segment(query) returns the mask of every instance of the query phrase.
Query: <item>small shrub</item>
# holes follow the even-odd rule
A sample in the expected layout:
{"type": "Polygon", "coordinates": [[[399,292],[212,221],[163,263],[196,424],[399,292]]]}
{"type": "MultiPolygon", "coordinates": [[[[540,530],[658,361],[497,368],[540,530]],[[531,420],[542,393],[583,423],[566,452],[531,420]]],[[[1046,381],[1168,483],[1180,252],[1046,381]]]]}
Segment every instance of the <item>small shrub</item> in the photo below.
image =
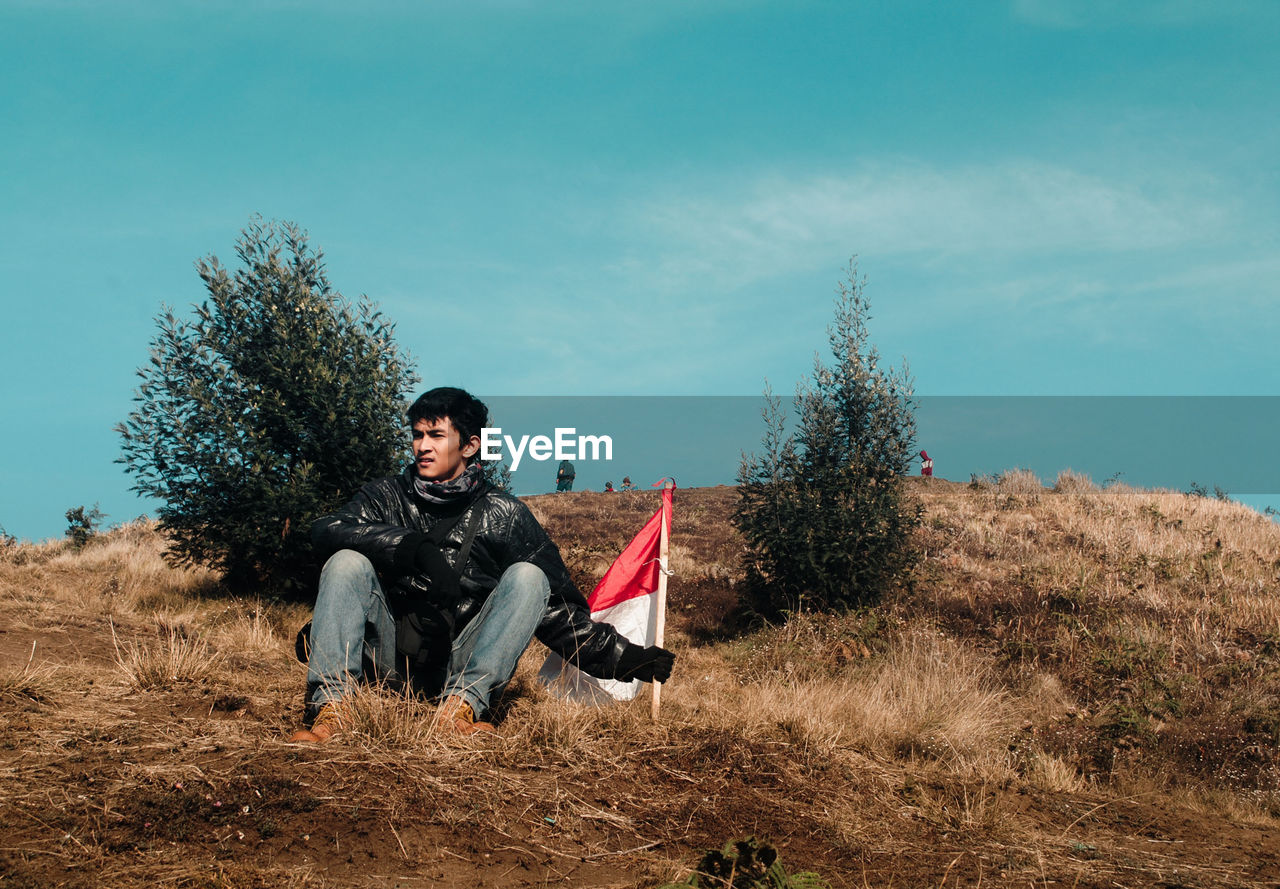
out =
{"type": "Polygon", "coordinates": [[[1194,481],[1190,484],[1187,495],[1207,499],[1211,498],[1223,502],[1230,502],[1230,493],[1215,484],[1211,495],[1206,487],[1194,481]]]}
{"type": "Polygon", "coordinates": [[[815,873],[809,872],[787,873],[775,848],[770,844],[758,841],[753,836],[738,840],[731,840],[720,850],[711,850],[704,854],[694,874],[683,882],[667,884],[660,889],[686,889],[690,887],[713,887],[717,889],[825,889],[829,884],[815,873]]]}
{"type": "Polygon", "coordinates": [[[96,503],[93,508],[87,511],[84,506],[78,506],[67,510],[65,516],[68,523],[66,536],[74,549],[80,550],[93,539],[102,520],[105,516],[96,503]]]}
{"type": "Polygon", "coordinates": [[[744,457],[738,474],[740,502],[732,520],[744,538],[745,601],[751,609],[769,619],[807,609],[838,610],[874,603],[907,573],[916,560],[911,538],[923,508],[908,495],[902,481],[909,471],[914,449],[915,423],[911,381],[905,364],[899,369],[881,369],[878,352],[869,342],[870,305],[853,263],[839,289],[833,326],[828,331],[834,365],[816,364],[811,380],[799,388],[797,396],[798,429],[794,435],[785,434],[780,402],[768,393],[762,456],[744,457]]]}

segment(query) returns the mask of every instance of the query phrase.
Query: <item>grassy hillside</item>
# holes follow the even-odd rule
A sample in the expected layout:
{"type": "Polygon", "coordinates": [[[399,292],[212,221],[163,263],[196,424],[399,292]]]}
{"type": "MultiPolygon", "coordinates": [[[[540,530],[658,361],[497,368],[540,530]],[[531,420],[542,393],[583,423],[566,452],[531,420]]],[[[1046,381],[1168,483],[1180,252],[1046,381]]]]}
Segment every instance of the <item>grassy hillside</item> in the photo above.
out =
{"type": "MultiPolygon", "coordinates": [[[[548,698],[531,680],[543,653],[530,651],[500,712],[498,737],[465,747],[432,735],[429,705],[370,692],[358,698],[359,730],[317,750],[283,743],[300,716],[303,669],[292,657],[292,635],[307,609],[225,596],[209,575],[165,567],[160,538],[144,523],[112,530],[78,553],[60,543],[8,545],[0,559],[0,886],[650,886],[686,875],[701,851],[751,833],[776,843],[789,870],[815,870],[835,886],[1274,886],[1280,878],[1280,603],[1280,527],[1240,506],[1187,495],[1095,487],[1068,475],[1052,491],[1017,471],[978,486],[911,481],[926,508],[917,576],[880,608],[844,617],[801,616],[784,627],[746,627],[734,613],[738,546],[728,520],[736,498],[730,487],[677,492],[669,639],[679,658],[656,724],[646,700],[594,711],[548,698]]],[[[655,492],[532,497],[528,500],[587,589],[658,504],[655,492]]]]}

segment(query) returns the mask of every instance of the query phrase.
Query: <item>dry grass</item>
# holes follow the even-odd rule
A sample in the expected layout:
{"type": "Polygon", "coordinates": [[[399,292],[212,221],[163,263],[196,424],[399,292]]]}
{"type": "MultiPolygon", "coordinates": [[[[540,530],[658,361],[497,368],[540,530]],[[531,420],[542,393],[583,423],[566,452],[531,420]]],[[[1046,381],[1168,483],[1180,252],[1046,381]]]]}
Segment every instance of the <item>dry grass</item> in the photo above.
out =
{"type": "Polygon", "coordinates": [[[894,631],[874,641],[875,654],[858,637],[867,630],[857,619],[803,616],[784,631],[764,631],[741,643],[728,662],[705,659],[689,665],[701,677],[692,687],[684,683],[671,696],[679,704],[691,693],[698,719],[724,730],[761,736],[785,725],[791,742],[829,754],[838,753],[941,764],[959,774],[1007,775],[1010,766],[1009,743],[1024,721],[1017,703],[998,685],[988,657],[934,631],[894,631]]]}
{"type": "Polygon", "coordinates": [[[13,703],[29,701],[40,703],[47,703],[54,699],[59,688],[59,684],[56,680],[57,669],[53,665],[46,663],[36,664],[34,660],[36,652],[36,643],[33,642],[27,660],[19,667],[0,668],[0,700],[7,700],[13,703]]]}
{"type": "Polygon", "coordinates": [[[113,632],[112,638],[116,648],[116,663],[132,687],[141,690],[166,688],[176,683],[195,682],[215,678],[221,663],[221,656],[211,650],[204,640],[162,620],[158,638],[153,641],[120,641],[113,632]]]}
{"type": "Polygon", "coordinates": [[[37,623],[54,619],[69,608],[91,610],[115,616],[149,615],[159,609],[181,610],[217,586],[213,574],[203,569],[174,569],[163,560],[166,544],[151,521],[137,520],[97,536],[80,551],[63,541],[51,541],[35,544],[22,543],[0,549],[0,598],[21,604],[20,614],[37,623]]]}
{"type": "MultiPolygon", "coordinates": [[[[838,886],[971,885],[1159,885],[1176,866],[1186,885],[1265,885],[1242,861],[1262,854],[1231,830],[1275,831],[1280,798],[1275,751],[1280,734],[1280,608],[1273,593],[1280,567],[1280,530],[1255,513],[1217,500],[1059,480],[1051,491],[1030,473],[1010,472],[987,484],[918,484],[928,514],[920,535],[922,564],[912,589],[872,610],[841,616],[801,615],[788,624],[735,635],[724,626],[735,602],[737,540],[729,523],[733,489],[678,492],[668,644],[680,658],[656,723],[647,699],[594,709],[546,695],[533,681],[543,653],[534,645],[500,707],[498,736],[460,744],[435,731],[430,704],[377,688],[354,692],[347,734],[321,750],[284,744],[299,719],[304,669],[292,657],[293,633],[308,615],[299,606],[220,595],[208,574],[167,567],[155,530],[141,523],[114,531],[77,554],[56,543],[0,549],[0,609],[14,638],[39,639],[40,661],[26,644],[0,665],[0,736],[13,739],[0,762],[0,812],[15,831],[0,868],[31,885],[75,881],[76,866],[111,884],[312,885],[464,884],[648,886],[681,875],[700,850],[750,832],[781,840],[788,867],[815,870],[838,886]],[[1133,825],[1154,824],[1179,843],[1146,848],[1133,825]]],[[[531,498],[585,588],[658,505],[656,493],[531,498]]]]}
{"type": "Polygon", "coordinates": [[[1052,491],[1061,494],[1091,494],[1096,492],[1098,488],[1087,474],[1077,472],[1069,468],[1059,471],[1052,491]]]}
{"type": "Polygon", "coordinates": [[[1045,490],[1039,478],[1029,469],[1016,468],[1002,473],[998,477],[996,486],[1001,493],[1036,498],[1045,490]]]}
{"type": "Polygon", "coordinates": [[[1008,746],[1022,720],[1010,695],[996,683],[995,672],[982,656],[954,640],[935,633],[913,633],[894,646],[876,671],[866,691],[853,696],[857,703],[857,717],[874,750],[900,757],[917,757],[943,762],[962,774],[975,769],[997,771],[1008,763],[1008,746]]]}
{"type": "Polygon", "coordinates": [[[1035,786],[1052,793],[1082,793],[1087,787],[1087,782],[1075,766],[1056,756],[1041,750],[1034,752],[1025,772],[1026,779],[1035,786]]]}
{"type": "MultiPolygon", "coordinates": [[[[279,656],[282,651],[291,651],[294,634],[281,627],[282,618],[273,616],[273,609],[259,601],[216,622],[212,628],[211,639],[215,648],[221,652],[261,663],[279,656]]],[[[290,626],[294,628],[301,625],[307,618],[299,615],[290,626]]]]}
{"type": "Polygon", "coordinates": [[[909,615],[923,607],[940,618],[942,626],[984,645],[997,656],[1010,681],[1049,674],[1079,711],[1039,721],[1048,745],[1093,779],[1142,781],[1172,771],[1207,787],[1253,782],[1274,763],[1270,751],[1279,739],[1280,604],[1273,592],[1280,560],[1280,527],[1241,505],[1171,492],[1142,491],[1119,485],[1103,491],[1065,472],[1051,494],[1030,507],[962,489],[939,490],[923,538],[927,555],[925,595],[898,604],[909,615]],[[1200,751],[1211,736],[1221,753],[1207,759],[1200,751]]]}

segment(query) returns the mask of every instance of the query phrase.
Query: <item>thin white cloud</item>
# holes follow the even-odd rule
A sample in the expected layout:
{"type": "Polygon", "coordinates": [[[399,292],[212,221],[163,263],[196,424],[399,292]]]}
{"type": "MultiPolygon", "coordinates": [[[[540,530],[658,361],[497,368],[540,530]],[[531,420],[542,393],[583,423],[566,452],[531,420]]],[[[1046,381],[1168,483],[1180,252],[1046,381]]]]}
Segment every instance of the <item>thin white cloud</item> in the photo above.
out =
{"type": "Polygon", "coordinates": [[[919,164],[867,165],[848,173],[801,178],[770,175],[729,194],[670,194],[638,208],[633,223],[640,238],[657,240],[662,257],[660,277],[674,282],[694,279],[730,287],[828,262],[830,257],[855,252],[868,255],[1042,254],[1084,251],[1108,254],[1215,242],[1231,225],[1234,208],[1221,194],[1182,184],[1198,180],[1190,176],[1139,185],[1128,179],[1108,179],[1064,167],[1030,162],[946,169],[919,164]]]}

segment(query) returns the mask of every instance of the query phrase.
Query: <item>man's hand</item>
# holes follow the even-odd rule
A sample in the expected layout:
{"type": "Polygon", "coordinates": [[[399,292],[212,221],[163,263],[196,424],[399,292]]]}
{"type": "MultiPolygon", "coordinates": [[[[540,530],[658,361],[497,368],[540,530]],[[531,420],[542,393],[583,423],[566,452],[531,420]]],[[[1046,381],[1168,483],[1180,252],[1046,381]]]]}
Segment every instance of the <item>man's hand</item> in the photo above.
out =
{"type": "Polygon", "coordinates": [[[672,652],[658,646],[644,647],[629,643],[618,661],[615,678],[624,681],[636,679],[645,682],[666,682],[671,673],[675,656],[672,652]]]}
{"type": "Polygon", "coordinates": [[[452,570],[446,560],[440,547],[432,542],[423,540],[414,553],[414,567],[419,573],[431,577],[433,581],[439,576],[452,570]]]}
{"type": "Polygon", "coordinates": [[[457,575],[449,564],[440,547],[429,541],[423,541],[415,552],[414,567],[419,573],[429,577],[433,595],[439,600],[451,605],[458,597],[460,589],[457,575]]]}

